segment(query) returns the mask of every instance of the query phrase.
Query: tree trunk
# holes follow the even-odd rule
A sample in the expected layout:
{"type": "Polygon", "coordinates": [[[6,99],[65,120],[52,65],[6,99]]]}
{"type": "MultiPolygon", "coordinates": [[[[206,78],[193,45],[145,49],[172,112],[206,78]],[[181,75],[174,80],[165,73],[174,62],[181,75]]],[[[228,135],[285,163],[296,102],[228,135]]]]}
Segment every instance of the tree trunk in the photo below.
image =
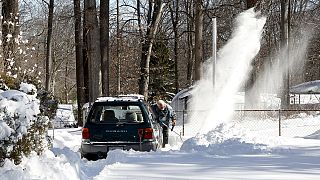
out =
{"type": "Polygon", "coordinates": [[[164,5],[161,0],[156,0],[153,14],[152,19],[150,26],[150,30],[148,32],[147,30],[146,39],[146,44],[143,44],[142,50],[141,67],[141,74],[139,88],[139,93],[143,95],[145,99],[148,99],[148,97],[149,75],[150,67],[149,67],[152,50],[152,48],[160,19],[161,17],[164,5]]]}
{"type": "Polygon", "coordinates": [[[3,18],[2,23],[2,41],[3,43],[2,48],[3,46],[4,72],[10,73],[8,74],[10,75],[14,75],[18,72],[14,68],[17,67],[17,59],[13,59],[15,58],[15,54],[17,50],[17,46],[15,40],[18,37],[19,33],[19,26],[17,26],[18,21],[19,23],[18,4],[18,0],[3,0],[2,9],[2,14],[3,18]],[[10,24],[13,23],[13,25],[10,24]]]}
{"type": "MultiPolygon", "coordinates": [[[[0,19],[0,33],[1,31],[0,36],[1,41],[4,40],[3,37],[2,32],[3,28],[2,25],[3,23],[0,19]]],[[[3,63],[0,63],[0,71],[2,72],[6,72],[4,71],[5,59],[1,59],[3,60],[3,63]]],[[[3,3],[4,2],[0,1],[0,16],[1,14],[3,18],[2,10],[3,4],[3,3]]],[[[0,53],[1,57],[4,57],[3,51],[1,52],[0,53]]],[[[5,48],[1,49],[4,50],[4,49],[5,48]]]]}
{"type": "Polygon", "coordinates": [[[86,22],[86,17],[84,13],[83,14],[83,18],[82,23],[83,21],[82,38],[82,57],[83,66],[84,86],[84,102],[90,102],[89,97],[89,65],[88,61],[87,44],[88,44],[87,41],[86,35],[87,37],[86,22]]]}
{"type": "Polygon", "coordinates": [[[255,6],[257,2],[257,0],[247,0],[247,9],[249,9],[255,7],[255,6]]]}
{"type": "Polygon", "coordinates": [[[84,2],[85,24],[84,31],[85,29],[86,46],[86,50],[88,61],[88,70],[89,80],[88,84],[89,86],[89,100],[90,102],[94,102],[100,94],[99,82],[100,82],[101,59],[100,48],[100,32],[99,32],[97,15],[96,6],[96,1],[94,0],[85,0],[84,2]]]}
{"type": "Polygon", "coordinates": [[[109,70],[109,60],[110,62],[109,55],[109,1],[104,0],[100,0],[100,35],[101,55],[101,60],[102,88],[102,95],[105,96],[109,96],[109,70]]]}
{"type": "Polygon", "coordinates": [[[75,26],[75,41],[76,61],[76,72],[77,92],[77,97],[78,113],[77,111],[78,119],[78,123],[81,127],[83,125],[82,116],[82,106],[84,105],[85,101],[85,95],[84,88],[85,90],[84,83],[84,70],[82,48],[81,27],[81,13],[80,0],[74,0],[74,6],[75,26]]]}
{"type": "Polygon", "coordinates": [[[174,63],[175,81],[175,93],[178,93],[179,89],[179,82],[178,65],[178,30],[177,28],[179,20],[179,0],[175,0],[177,1],[172,1],[173,5],[173,7],[172,9],[170,5],[171,22],[172,21],[174,36],[174,63]]]}
{"type": "MultiPolygon", "coordinates": [[[[147,76],[146,63],[149,40],[147,35],[151,34],[150,33],[150,29],[152,20],[152,13],[153,7],[152,0],[149,0],[148,3],[149,3],[148,7],[147,20],[147,28],[146,37],[143,36],[142,31],[142,27],[140,17],[140,8],[138,10],[138,22],[140,27],[139,31],[141,36],[141,56],[140,67],[141,69],[139,83],[139,94],[144,95],[145,95],[146,91],[147,91],[146,87],[148,86],[147,81],[147,76]]],[[[140,4],[136,5],[140,7],[140,4]]],[[[147,99],[146,95],[145,98],[146,99],[147,99]]],[[[140,3],[141,2],[136,2],[138,3],[140,3]]]]}
{"type": "Polygon", "coordinates": [[[187,29],[188,33],[187,37],[188,49],[188,55],[187,53],[188,58],[187,71],[187,81],[189,86],[191,86],[193,82],[194,57],[194,48],[193,43],[194,45],[193,38],[193,33],[190,32],[194,31],[194,20],[191,18],[195,17],[193,15],[193,4],[195,4],[191,1],[192,2],[187,2],[187,12],[189,15],[190,16],[187,20],[187,29]]]}
{"type": "Polygon", "coordinates": [[[51,83],[52,79],[51,75],[52,73],[52,42],[51,44],[52,38],[52,30],[53,18],[54,0],[50,0],[49,2],[48,9],[49,7],[48,24],[47,40],[46,53],[46,76],[45,87],[46,91],[51,91],[52,81],[51,83]]]}
{"type": "Polygon", "coordinates": [[[141,20],[141,15],[140,4],[140,0],[137,0],[137,17],[139,30],[140,40],[141,45],[143,42],[143,34],[141,20]]]}
{"type": "Polygon", "coordinates": [[[203,40],[203,35],[202,37],[203,31],[203,9],[202,0],[196,0],[195,3],[196,12],[195,13],[195,81],[200,80],[202,71],[201,69],[201,65],[203,61],[203,44],[202,46],[203,40]]]}

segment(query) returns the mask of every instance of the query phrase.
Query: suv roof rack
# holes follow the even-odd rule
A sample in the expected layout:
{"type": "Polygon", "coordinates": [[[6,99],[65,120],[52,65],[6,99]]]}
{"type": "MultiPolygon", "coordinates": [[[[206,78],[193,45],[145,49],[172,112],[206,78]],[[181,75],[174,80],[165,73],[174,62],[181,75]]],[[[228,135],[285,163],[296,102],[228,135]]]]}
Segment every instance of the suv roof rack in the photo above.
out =
{"type": "Polygon", "coordinates": [[[144,97],[143,95],[135,94],[129,94],[127,95],[120,95],[113,97],[98,97],[96,101],[97,102],[112,101],[143,101],[144,97]]]}
{"type": "Polygon", "coordinates": [[[128,98],[137,99],[142,99],[143,101],[144,97],[145,96],[138,94],[128,94],[124,95],[125,94],[121,95],[118,95],[118,97],[128,98]]]}

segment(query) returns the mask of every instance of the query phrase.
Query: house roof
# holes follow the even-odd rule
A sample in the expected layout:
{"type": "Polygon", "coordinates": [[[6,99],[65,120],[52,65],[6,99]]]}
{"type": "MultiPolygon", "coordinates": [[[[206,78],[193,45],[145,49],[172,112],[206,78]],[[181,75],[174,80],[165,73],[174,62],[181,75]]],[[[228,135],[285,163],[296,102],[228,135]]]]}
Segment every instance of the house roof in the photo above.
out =
{"type": "Polygon", "coordinates": [[[306,82],[290,87],[290,93],[293,94],[320,94],[320,80],[316,80],[312,81],[306,82]]]}
{"type": "Polygon", "coordinates": [[[177,99],[182,99],[192,95],[192,91],[194,87],[192,85],[191,87],[184,89],[177,93],[172,100],[173,101],[175,101],[177,99]]]}

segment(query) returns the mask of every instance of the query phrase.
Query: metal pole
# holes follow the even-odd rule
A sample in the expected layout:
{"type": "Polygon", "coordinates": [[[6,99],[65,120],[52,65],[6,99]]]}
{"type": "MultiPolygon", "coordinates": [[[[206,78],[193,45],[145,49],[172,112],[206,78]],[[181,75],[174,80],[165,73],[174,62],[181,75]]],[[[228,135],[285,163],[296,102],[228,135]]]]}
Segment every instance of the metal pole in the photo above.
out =
{"type": "Polygon", "coordinates": [[[182,134],[184,137],[184,129],[185,119],[184,118],[185,114],[185,110],[183,110],[183,118],[182,119],[183,121],[182,134]]]}
{"type": "Polygon", "coordinates": [[[286,52],[282,54],[281,61],[284,62],[280,64],[285,67],[285,71],[283,75],[283,88],[281,100],[281,108],[286,109],[288,109],[289,105],[289,81],[288,72],[289,68],[288,61],[288,48],[289,50],[288,41],[288,7],[287,9],[288,0],[281,0],[281,6],[280,10],[281,16],[280,28],[280,32],[281,48],[285,49],[286,48],[287,48],[286,52]]]}
{"type": "Polygon", "coordinates": [[[53,118],[53,124],[52,122],[53,126],[52,129],[53,127],[53,139],[54,141],[54,137],[55,133],[54,135],[55,129],[55,120],[53,118]]]}
{"type": "Polygon", "coordinates": [[[117,5],[117,14],[116,21],[117,25],[116,34],[117,39],[116,43],[117,49],[116,48],[117,62],[117,67],[118,65],[117,70],[117,95],[120,95],[121,89],[121,68],[120,51],[120,41],[119,43],[120,39],[120,29],[119,25],[120,27],[119,20],[120,13],[119,6],[119,0],[116,1],[117,5]]]}
{"type": "Polygon", "coordinates": [[[215,89],[216,78],[215,76],[216,60],[216,47],[217,41],[216,43],[217,31],[216,18],[213,18],[212,20],[213,24],[212,37],[212,53],[213,67],[212,65],[213,69],[212,71],[213,79],[213,89],[215,89]]]}
{"type": "Polygon", "coordinates": [[[287,82],[286,89],[287,87],[286,93],[287,91],[287,107],[290,107],[290,90],[289,92],[290,84],[290,53],[290,33],[291,29],[290,25],[291,21],[291,0],[288,0],[287,21],[287,64],[287,69],[286,74],[287,80],[286,84],[287,82]]]}
{"type": "Polygon", "coordinates": [[[279,136],[281,136],[281,110],[280,108],[278,112],[280,113],[278,113],[279,119],[279,127],[278,125],[279,129],[279,136]]]}

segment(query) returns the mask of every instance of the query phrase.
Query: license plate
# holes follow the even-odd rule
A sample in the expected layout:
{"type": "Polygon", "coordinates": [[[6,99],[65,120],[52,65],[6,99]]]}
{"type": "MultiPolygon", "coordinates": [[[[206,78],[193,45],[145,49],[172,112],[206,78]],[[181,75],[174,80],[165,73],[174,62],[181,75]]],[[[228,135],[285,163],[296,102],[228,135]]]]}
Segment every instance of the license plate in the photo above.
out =
{"type": "Polygon", "coordinates": [[[118,149],[123,150],[123,147],[121,146],[111,146],[107,148],[109,148],[109,152],[110,151],[118,149]]]}

